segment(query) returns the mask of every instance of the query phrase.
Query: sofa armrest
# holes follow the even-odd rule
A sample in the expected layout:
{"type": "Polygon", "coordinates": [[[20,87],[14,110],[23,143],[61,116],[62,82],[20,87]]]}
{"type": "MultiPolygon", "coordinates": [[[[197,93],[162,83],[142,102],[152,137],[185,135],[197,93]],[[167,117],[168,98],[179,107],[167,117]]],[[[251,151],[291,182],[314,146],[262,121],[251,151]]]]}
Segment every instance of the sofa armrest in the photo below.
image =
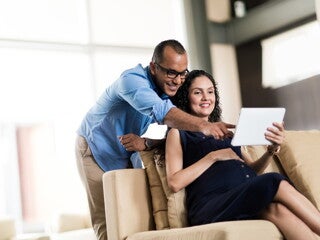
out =
{"type": "Polygon", "coordinates": [[[0,240],[4,240],[13,238],[16,234],[15,223],[14,219],[5,217],[7,218],[0,218],[0,229],[1,231],[0,236],[0,240]]]}
{"type": "Polygon", "coordinates": [[[15,240],[51,240],[51,239],[49,235],[45,233],[27,233],[25,234],[19,234],[14,238],[12,239],[15,240]]]}
{"type": "Polygon", "coordinates": [[[50,240],[97,240],[97,238],[93,230],[93,228],[83,228],[85,229],[80,229],[76,230],[63,232],[59,233],[52,233],[50,236],[50,240]]]}
{"type": "Polygon", "coordinates": [[[60,233],[65,232],[82,229],[89,228],[93,227],[92,226],[90,220],[90,214],[72,213],[58,213],[60,214],[55,214],[51,220],[47,225],[46,227],[48,232],[53,233],[60,233]]]}
{"type": "Polygon", "coordinates": [[[128,236],[135,233],[154,229],[154,225],[152,211],[151,200],[146,174],[144,169],[124,169],[120,170],[116,170],[107,172],[103,175],[103,182],[105,206],[107,227],[108,239],[119,240],[125,239],[128,236]]]}

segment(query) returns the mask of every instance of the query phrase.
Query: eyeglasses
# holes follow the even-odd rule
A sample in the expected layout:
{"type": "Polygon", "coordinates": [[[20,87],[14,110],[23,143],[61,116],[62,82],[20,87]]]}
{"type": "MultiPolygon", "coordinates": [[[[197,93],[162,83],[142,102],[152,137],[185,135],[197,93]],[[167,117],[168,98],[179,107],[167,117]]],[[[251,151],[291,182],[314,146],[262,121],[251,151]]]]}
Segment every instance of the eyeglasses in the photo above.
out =
{"type": "Polygon", "coordinates": [[[157,65],[161,71],[162,71],[166,73],[168,78],[173,79],[175,79],[179,74],[181,79],[185,79],[188,73],[189,73],[188,69],[185,70],[181,72],[178,72],[174,70],[165,68],[166,67],[162,67],[160,64],[156,63],[154,64],[157,65]]]}

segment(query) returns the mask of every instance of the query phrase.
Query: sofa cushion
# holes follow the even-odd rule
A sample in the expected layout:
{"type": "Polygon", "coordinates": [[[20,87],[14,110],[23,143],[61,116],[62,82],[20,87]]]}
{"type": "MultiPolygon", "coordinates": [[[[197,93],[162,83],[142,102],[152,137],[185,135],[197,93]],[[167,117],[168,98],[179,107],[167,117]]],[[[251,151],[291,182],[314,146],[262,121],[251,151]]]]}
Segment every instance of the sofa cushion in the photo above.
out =
{"type": "Polygon", "coordinates": [[[214,223],[197,226],[182,228],[158,231],[152,231],[142,232],[136,233],[127,237],[126,240],[146,240],[150,239],[155,240],[199,240],[197,239],[206,240],[237,240],[241,239],[250,240],[271,240],[283,240],[283,237],[277,228],[274,224],[268,221],[262,220],[251,220],[247,221],[240,221],[232,222],[234,221],[214,223]]]}
{"type": "Polygon", "coordinates": [[[320,138],[320,130],[311,130],[309,131],[286,131],[285,140],[284,144],[281,147],[278,157],[287,175],[298,190],[305,196],[319,209],[320,207],[320,194],[319,190],[320,174],[319,176],[320,168],[319,160],[320,152],[319,146],[320,138]]]}
{"type": "Polygon", "coordinates": [[[169,227],[168,216],[167,211],[168,213],[167,199],[163,189],[162,183],[160,179],[159,173],[157,171],[155,164],[154,158],[154,154],[157,149],[152,150],[139,152],[144,165],[147,174],[150,190],[152,200],[153,214],[156,227],[157,230],[168,229],[169,227]]]}

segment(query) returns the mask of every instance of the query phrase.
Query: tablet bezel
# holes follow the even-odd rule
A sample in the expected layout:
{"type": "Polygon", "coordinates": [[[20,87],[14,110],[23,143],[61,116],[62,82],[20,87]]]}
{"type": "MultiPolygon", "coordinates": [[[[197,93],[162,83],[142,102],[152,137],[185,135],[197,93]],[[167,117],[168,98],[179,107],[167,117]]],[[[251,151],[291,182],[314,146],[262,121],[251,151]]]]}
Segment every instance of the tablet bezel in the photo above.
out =
{"type": "Polygon", "coordinates": [[[234,146],[262,145],[271,145],[272,143],[265,139],[265,133],[267,132],[267,128],[273,126],[272,123],[275,122],[283,122],[285,112],[285,108],[279,107],[275,108],[242,108],[240,112],[238,122],[236,126],[234,135],[232,139],[231,144],[234,146]]]}

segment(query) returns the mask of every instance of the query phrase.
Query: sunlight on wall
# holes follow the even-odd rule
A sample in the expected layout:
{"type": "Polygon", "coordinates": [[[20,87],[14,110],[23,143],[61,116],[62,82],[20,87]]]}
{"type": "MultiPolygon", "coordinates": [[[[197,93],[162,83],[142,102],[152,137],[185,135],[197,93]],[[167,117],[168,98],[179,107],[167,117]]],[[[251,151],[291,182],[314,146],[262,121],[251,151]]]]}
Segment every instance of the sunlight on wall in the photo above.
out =
{"type": "Polygon", "coordinates": [[[275,36],[261,41],[263,54],[262,60],[263,64],[263,86],[275,88],[279,87],[305,79],[320,74],[320,66],[318,61],[320,54],[320,25],[318,21],[316,21],[275,36]]]}

